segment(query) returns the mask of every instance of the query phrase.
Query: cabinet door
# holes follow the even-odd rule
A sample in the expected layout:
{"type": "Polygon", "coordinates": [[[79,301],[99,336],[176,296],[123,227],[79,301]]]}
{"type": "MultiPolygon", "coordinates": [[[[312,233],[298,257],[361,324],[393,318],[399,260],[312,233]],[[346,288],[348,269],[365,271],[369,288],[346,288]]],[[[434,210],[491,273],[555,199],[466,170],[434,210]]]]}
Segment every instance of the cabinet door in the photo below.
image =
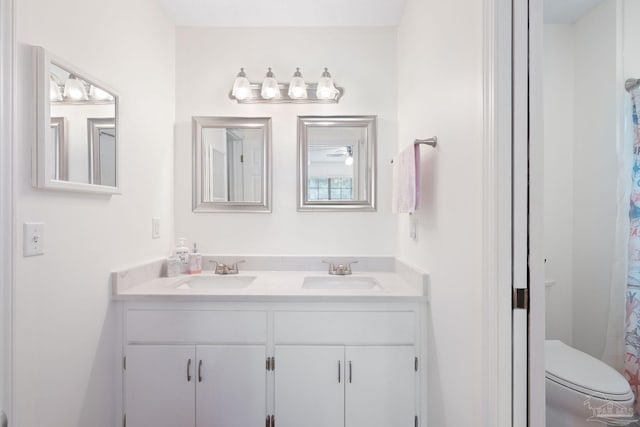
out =
{"type": "Polygon", "coordinates": [[[373,347],[366,346],[362,347],[346,347],[345,351],[346,371],[346,385],[345,422],[347,427],[413,427],[416,413],[416,374],[414,370],[414,362],[415,352],[413,346],[387,346],[373,347]]]}
{"type": "Polygon", "coordinates": [[[125,404],[128,427],[191,427],[195,425],[195,346],[151,345],[128,345],[126,353],[125,391],[125,404]]]}
{"type": "Polygon", "coordinates": [[[266,417],[266,346],[244,346],[222,345],[220,346],[196,346],[197,361],[195,378],[197,383],[196,392],[196,427],[247,427],[264,425],[266,417]]]}
{"type": "Polygon", "coordinates": [[[276,346],[275,353],[275,419],[277,427],[344,427],[344,346],[276,346]]]}

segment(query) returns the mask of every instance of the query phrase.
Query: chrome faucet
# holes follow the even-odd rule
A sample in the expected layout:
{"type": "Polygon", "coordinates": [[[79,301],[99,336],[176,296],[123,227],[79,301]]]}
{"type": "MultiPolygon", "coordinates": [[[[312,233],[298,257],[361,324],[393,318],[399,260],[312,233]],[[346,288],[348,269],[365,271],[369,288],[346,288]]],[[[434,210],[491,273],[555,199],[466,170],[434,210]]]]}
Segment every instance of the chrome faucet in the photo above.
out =
{"type": "Polygon", "coordinates": [[[209,260],[209,263],[215,263],[215,271],[214,269],[215,274],[222,274],[220,275],[229,274],[238,274],[239,272],[238,264],[246,261],[242,260],[237,261],[230,265],[213,260],[209,260]]]}
{"type": "Polygon", "coordinates": [[[328,274],[333,275],[352,275],[352,270],[351,265],[357,263],[357,259],[356,261],[346,262],[339,262],[335,263],[327,261],[323,261],[321,262],[329,264],[328,274]]]}

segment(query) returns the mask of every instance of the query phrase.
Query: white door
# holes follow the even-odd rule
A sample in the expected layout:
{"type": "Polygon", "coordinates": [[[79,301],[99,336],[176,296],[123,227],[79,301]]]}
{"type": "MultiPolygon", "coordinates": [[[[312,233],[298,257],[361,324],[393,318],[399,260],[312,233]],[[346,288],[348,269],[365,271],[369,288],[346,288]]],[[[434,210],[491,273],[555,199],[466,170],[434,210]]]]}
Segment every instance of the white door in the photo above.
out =
{"type": "Polygon", "coordinates": [[[266,409],[266,346],[239,346],[196,346],[196,427],[235,427],[262,426],[267,416],[266,409]]]}
{"type": "Polygon", "coordinates": [[[346,347],[345,355],[346,369],[345,374],[346,378],[345,423],[346,427],[377,427],[404,426],[409,427],[414,426],[416,414],[416,374],[414,366],[415,350],[413,346],[382,346],[376,347],[364,346],[362,347],[346,347]]]}
{"type": "Polygon", "coordinates": [[[245,139],[242,144],[243,158],[243,187],[244,201],[257,202],[262,201],[262,187],[264,163],[264,142],[260,139],[245,139]]]}
{"type": "Polygon", "coordinates": [[[344,360],[344,346],[276,346],[275,353],[276,366],[275,371],[275,420],[277,427],[344,427],[344,383],[345,379],[344,360]]]}
{"type": "Polygon", "coordinates": [[[126,423],[127,427],[195,427],[195,403],[196,363],[194,346],[160,345],[131,345],[127,347],[126,358],[125,385],[125,403],[126,423]]]}

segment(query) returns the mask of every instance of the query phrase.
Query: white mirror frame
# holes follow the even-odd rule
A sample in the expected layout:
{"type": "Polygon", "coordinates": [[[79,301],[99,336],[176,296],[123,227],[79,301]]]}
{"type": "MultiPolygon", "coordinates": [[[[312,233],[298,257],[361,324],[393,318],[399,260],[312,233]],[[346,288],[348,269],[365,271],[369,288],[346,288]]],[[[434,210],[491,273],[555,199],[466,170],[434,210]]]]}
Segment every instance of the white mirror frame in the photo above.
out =
{"type": "Polygon", "coordinates": [[[193,156],[192,160],[193,176],[192,190],[193,194],[193,212],[256,212],[267,213],[271,212],[271,196],[272,192],[271,185],[271,141],[272,135],[271,118],[218,117],[200,116],[194,116],[192,120],[193,140],[193,156]],[[228,127],[243,128],[260,128],[264,130],[263,137],[264,150],[263,155],[263,185],[260,202],[207,202],[203,201],[202,168],[202,128],[230,128],[228,127]]]}
{"type": "Polygon", "coordinates": [[[297,151],[298,157],[297,184],[297,211],[376,211],[376,178],[377,124],[377,116],[298,116],[298,138],[297,151]],[[361,127],[367,129],[367,139],[368,151],[367,156],[368,178],[366,183],[367,189],[367,200],[331,201],[309,201],[307,196],[308,170],[308,146],[307,131],[308,127],[361,127]]]}
{"type": "Polygon", "coordinates": [[[37,188],[67,191],[112,195],[121,194],[119,174],[120,167],[119,130],[119,95],[114,90],[104,83],[65,61],[52,55],[43,48],[38,46],[33,46],[34,63],[36,64],[36,83],[37,135],[32,152],[32,185],[37,188]],[[115,169],[116,185],[112,187],[78,182],[58,180],[53,178],[55,165],[47,159],[54,155],[51,140],[50,85],[50,67],[52,63],[76,75],[89,83],[101,88],[114,96],[116,132],[116,160],[115,169]]]}

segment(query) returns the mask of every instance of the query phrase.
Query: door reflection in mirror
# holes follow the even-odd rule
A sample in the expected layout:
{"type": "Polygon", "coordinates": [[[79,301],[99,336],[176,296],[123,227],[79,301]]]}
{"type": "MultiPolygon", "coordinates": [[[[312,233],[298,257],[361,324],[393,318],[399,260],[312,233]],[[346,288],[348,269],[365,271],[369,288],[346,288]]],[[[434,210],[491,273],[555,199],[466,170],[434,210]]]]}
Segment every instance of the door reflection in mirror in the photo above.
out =
{"type": "Polygon", "coordinates": [[[193,183],[193,210],[199,212],[247,211],[254,212],[270,212],[271,190],[270,177],[271,145],[271,118],[214,117],[193,117],[193,164],[194,168],[193,183]]]}
{"type": "Polygon", "coordinates": [[[202,160],[203,180],[203,202],[260,202],[262,197],[263,157],[263,150],[264,130],[253,128],[207,128],[202,131],[203,156],[202,160]]]}
{"type": "Polygon", "coordinates": [[[88,118],[87,121],[90,168],[90,183],[98,185],[112,186],[116,185],[115,167],[116,151],[115,120],[111,118],[88,118]]]}

